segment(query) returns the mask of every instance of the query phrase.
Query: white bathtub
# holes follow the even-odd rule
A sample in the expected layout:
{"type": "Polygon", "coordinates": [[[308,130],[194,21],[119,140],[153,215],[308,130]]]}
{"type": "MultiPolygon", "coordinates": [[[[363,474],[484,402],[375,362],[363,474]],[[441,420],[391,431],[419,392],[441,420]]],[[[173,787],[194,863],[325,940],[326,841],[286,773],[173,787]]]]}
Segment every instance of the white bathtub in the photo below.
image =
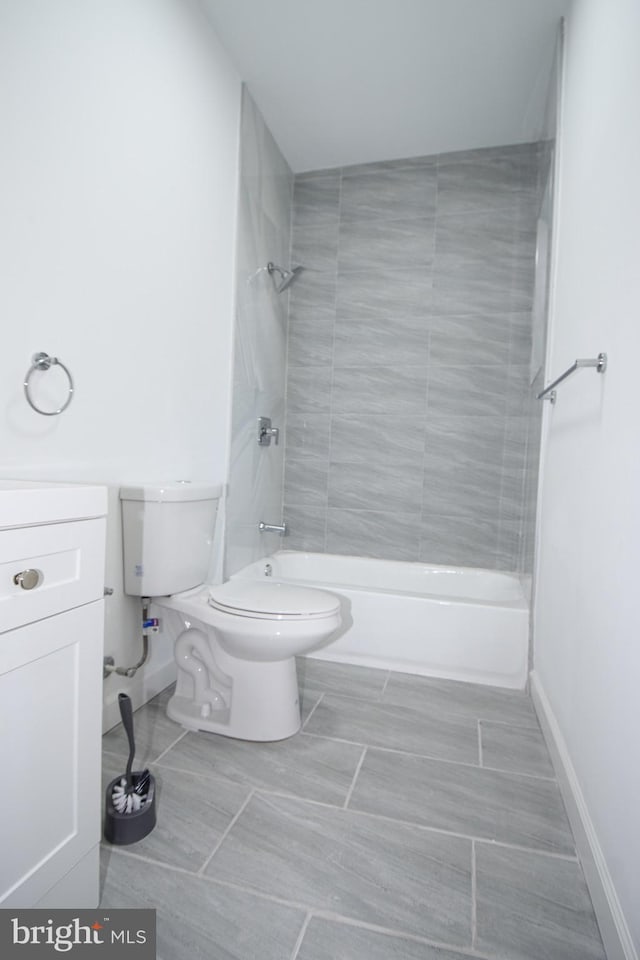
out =
{"type": "Polygon", "coordinates": [[[473,568],[461,568],[325,554],[280,551],[237,572],[236,578],[261,579],[268,575],[277,580],[321,587],[342,596],[345,631],[331,644],[311,656],[328,660],[520,689],[526,684],[528,661],[529,609],[519,578],[513,574],[473,568]]]}

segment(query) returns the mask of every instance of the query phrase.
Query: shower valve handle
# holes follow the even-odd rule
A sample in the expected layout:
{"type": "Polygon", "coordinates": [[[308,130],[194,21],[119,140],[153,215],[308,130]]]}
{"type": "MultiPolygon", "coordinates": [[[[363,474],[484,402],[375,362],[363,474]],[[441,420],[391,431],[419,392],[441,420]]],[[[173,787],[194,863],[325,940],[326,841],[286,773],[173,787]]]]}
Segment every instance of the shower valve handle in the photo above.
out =
{"type": "Polygon", "coordinates": [[[278,445],[279,439],[279,428],[271,426],[271,418],[267,417],[258,417],[258,444],[262,446],[270,446],[272,437],[276,445],[278,445]]]}

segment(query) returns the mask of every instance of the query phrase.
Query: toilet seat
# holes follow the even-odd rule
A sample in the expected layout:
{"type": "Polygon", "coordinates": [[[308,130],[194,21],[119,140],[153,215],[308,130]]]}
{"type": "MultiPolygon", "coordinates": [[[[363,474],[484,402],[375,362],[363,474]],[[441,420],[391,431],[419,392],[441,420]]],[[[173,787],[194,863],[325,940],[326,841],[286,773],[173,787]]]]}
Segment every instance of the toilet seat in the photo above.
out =
{"type": "Polygon", "coordinates": [[[229,582],[209,589],[208,604],[215,609],[231,615],[256,619],[293,621],[301,619],[309,620],[327,618],[339,612],[340,604],[336,596],[321,590],[302,587],[274,581],[268,583],[242,580],[229,582]]]}

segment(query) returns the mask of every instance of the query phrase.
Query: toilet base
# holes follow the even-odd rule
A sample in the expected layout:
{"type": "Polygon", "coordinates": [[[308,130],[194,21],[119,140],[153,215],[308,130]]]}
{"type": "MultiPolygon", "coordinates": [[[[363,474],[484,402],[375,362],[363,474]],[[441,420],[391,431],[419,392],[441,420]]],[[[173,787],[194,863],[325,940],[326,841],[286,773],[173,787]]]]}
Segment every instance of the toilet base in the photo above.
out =
{"type": "Polygon", "coordinates": [[[295,658],[271,662],[255,662],[233,658],[232,682],[229,690],[224,692],[227,705],[213,707],[209,701],[198,702],[189,691],[181,690],[180,678],[174,695],[167,703],[167,716],[187,729],[214,733],[237,739],[256,741],[275,741],[289,738],[299,731],[301,724],[298,685],[295,658]]]}

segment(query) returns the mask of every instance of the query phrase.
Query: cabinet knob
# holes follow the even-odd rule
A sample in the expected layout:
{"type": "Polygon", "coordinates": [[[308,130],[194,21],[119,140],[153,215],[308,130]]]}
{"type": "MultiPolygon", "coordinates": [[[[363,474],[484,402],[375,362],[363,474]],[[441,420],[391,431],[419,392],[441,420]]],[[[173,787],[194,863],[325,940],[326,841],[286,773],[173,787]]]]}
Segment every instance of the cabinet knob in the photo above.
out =
{"type": "Polygon", "coordinates": [[[31,590],[38,586],[42,582],[43,578],[42,572],[36,569],[27,569],[16,574],[13,578],[14,584],[21,587],[26,590],[31,590]]]}

